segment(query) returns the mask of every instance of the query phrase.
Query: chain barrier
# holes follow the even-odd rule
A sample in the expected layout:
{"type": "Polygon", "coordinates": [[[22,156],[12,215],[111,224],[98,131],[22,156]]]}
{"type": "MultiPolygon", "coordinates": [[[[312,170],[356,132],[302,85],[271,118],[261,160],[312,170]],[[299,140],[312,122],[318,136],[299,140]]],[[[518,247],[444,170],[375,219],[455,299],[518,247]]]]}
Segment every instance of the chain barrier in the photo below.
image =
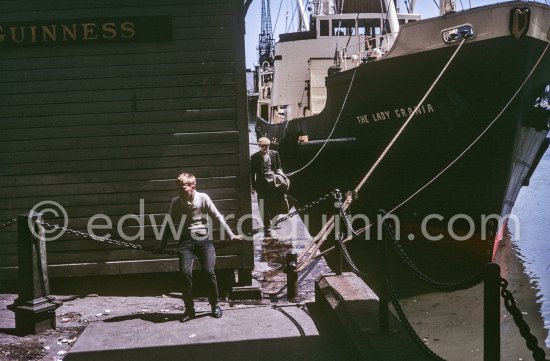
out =
{"type": "MultiPolygon", "coordinates": [[[[49,223],[40,223],[45,229],[50,230],[64,231],[65,233],[69,234],[85,239],[89,239],[100,242],[106,243],[120,247],[127,248],[149,252],[155,254],[167,255],[174,256],[178,256],[179,252],[175,251],[165,250],[161,250],[157,247],[148,247],[136,244],[126,242],[109,238],[100,237],[83,232],[61,227],[57,225],[47,224],[49,223]]],[[[213,245],[217,248],[221,248],[226,245],[217,244],[213,245]]]]}
{"type": "Polygon", "coordinates": [[[1,220],[0,223],[0,231],[1,231],[10,226],[16,223],[17,223],[17,219],[10,219],[8,220],[1,220]]]}
{"type": "Polygon", "coordinates": [[[483,271],[474,274],[462,280],[454,282],[444,282],[435,280],[428,276],[420,270],[408,256],[401,243],[396,239],[394,229],[383,220],[383,225],[390,236],[391,243],[393,248],[403,261],[416,277],[438,289],[448,292],[469,288],[479,283],[483,280],[483,271]]]}
{"type": "Polygon", "coordinates": [[[366,278],[367,274],[360,271],[351,258],[351,257],[348,250],[343,241],[343,237],[340,235],[337,239],[344,258],[350,267],[352,272],[356,274],[360,277],[362,278],[366,278]]]}
{"type": "Polygon", "coordinates": [[[399,302],[397,295],[388,275],[385,279],[390,296],[392,304],[401,323],[411,337],[414,343],[422,349],[428,355],[435,360],[442,361],[446,361],[429,348],[416,332],[410,323],[405,314],[399,302]]]}
{"type": "Polygon", "coordinates": [[[538,341],[536,337],[530,333],[530,328],[522,316],[521,310],[517,307],[516,302],[511,292],[507,290],[508,282],[503,278],[500,279],[501,295],[503,299],[505,307],[513,317],[515,323],[519,330],[522,337],[526,340],[526,344],[528,348],[532,353],[535,361],[547,361],[544,350],[538,346],[538,341]]]}
{"type": "MultiPolygon", "coordinates": [[[[388,275],[385,278],[385,279],[392,303],[401,323],[414,342],[421,350],[434,360],[446,361],[429,348],[418,335],[407,318],[399,302],[397,295],[388,275]]],[[[365,279],[367,275],[359,270],[353,262],[343,241],[342,237],[337,237],[342,254],[351,268],[352,272],[365,279]]],[[[340,215],[343,219],[347,219],[345,212],[340,206],[340,215]]],[[[352,230],[349,224],[346,223],[348,230],[352,230]]]]}
{"type": "MultiPolygon", "coordinates": [[[[274,222],[273,226],[275,227],[279,224],[299,214],[303,213],[309,209],[320,204],[325,201],[330,197],[334,197],[334,192],[339,190],[335,190],[331,192],[324,195],[302,207],[281,217],[274,222]]],[[[268,228],[264,225],[264,226],[253,230],[249,236],[254,235],[260,231],[264,231],[268,228]]]]}
{"type": "MultiPolygon", "coordinates": [[[[352,238],[358,239],[361,237],[359,233],[360,232],[355,231],[349,221],[347,212],[345,206],[344,208],[344,203],[342,200],[342,194],[340,190],[336,189],[335,188],[334,195],[334,196],[339,206],[339,214],[344,223],[345,226],[348,232],[351,234],[352,238]]],[[[357,194],[352,192],[348,192],[349,197],[350,196],[357,197],[357,194]]]]}
{"type": "Polygon", "coordinates": [[[328,198],[333,197],[336,199],[335,193],[340,191],[336,189],[326,194],[311,202],[303,207],[291,212],[280,218],[275,221],[274,226],[276,226],[280,223],[285,221],[295,216],[296,215],[303,213],[309,209],[320,204],[328,199],[328,198]]]}
{"type": "MultiPolygon", "coordinates": [[[[501,295],[504,300],[505,307],[512,316],[522,336],[526,341],[526,345],[533,355],[535,361],[547,361],[544,350],[538,346],[538,340],[531,333],[528,325],[523,318],[522,314],[517,306],[514,298],[511,292],[507,290],[508,283],[503,277],[500,279],[501,295]]],[[[442,282],[436,281],[427,276],[417,268],[396,239],[393,228],[385,222],[383,224],[391,238],[392,244],[399,255],[402,259],[417,277],[435,287],[447,291],[462,289],[469,287],[480,282],[483,278],[483,272],[480,272],[458,282],[442,282]]],[[[394,289],[388,276],[386,276],[386,283],[392,299],[392,303],[401,322],[416,343],[420,345],[425,350],[433,357],[438,360],[443,360],[426,346],[412,327],[401,307],[394,289]]]]}

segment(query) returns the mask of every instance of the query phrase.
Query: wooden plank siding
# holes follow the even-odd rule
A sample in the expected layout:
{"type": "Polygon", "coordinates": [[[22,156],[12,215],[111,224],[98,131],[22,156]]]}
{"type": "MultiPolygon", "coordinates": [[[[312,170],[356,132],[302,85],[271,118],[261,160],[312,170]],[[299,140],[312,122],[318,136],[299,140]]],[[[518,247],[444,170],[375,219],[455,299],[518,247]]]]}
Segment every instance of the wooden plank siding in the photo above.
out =
{"type": "MultiPolygon", "coordinates": [[[[15,218],[41,201],[58,202],[68,212],[69,228],[84,231],[93,215],[104,214],[111,219],[115,229],[96,231],[99,236],[109,233],[113,238],[121,237],[115,226],[121,222],[123,233],[129,236],[143,233],[146,239],[133,241],[146,246],[156,245],[154,223],[161,222],[167,211],[170,199],[177,195],[174,182],[176,176],[183,171],[194,173],[198,181],[197,189],[208,193],[222,214],[235,216],[228,222],[235,230],[238,218],[251,213],[244,51],[244,17],[242,0],[111,0],[5,1],[0,2],[0,24],[16,24],[49,23],[68,20],[162,17],[171,19],[171,34],[161,41],[110,42],[106,41],[68,44],[37,44],[4,46],[1,41],[8,29],[0,31],[0,220],[15,218]],[[144,223],[126,219],[125,215],[143,215],[144,223]]],[[[107,274],[160,272],[177,270],[177,260],[67,235],[47,243],[50,276],[83,276],[107,274]]],[[[242,241],[218,249],[218,268],[253,270],[252,242],[242,241]]],[[[17,272],[17,226],[0,230],[0,279],[15,279],[17,272]]],[[[62,220],[46,215],[46,222],[62,224],[62,220]]],[[[246,222],[243,230],[250,231],[251,223],[246,222]]],[[[214,229],[217,243],[221,231],[214,229]]]]}

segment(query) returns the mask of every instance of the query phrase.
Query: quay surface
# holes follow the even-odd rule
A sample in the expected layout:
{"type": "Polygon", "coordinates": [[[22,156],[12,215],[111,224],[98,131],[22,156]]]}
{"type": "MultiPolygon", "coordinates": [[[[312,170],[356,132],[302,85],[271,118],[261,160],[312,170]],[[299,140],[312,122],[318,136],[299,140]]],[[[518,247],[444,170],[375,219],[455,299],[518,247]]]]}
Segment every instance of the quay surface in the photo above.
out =
{"type": "MultiPolygon", "coordinates": [[[[315,302],[313,287],[317,269],[324,273],[322,262],[318,262],[308,276],[300,278],[300,295],[298,303],[287,302],[276,278],[270,289],[270,279],[263,280],[264,300],[255,302],[221,302],[224,314],[221,319],[211,318],[205,298],[197,302],[198,318],[183,324],[178,321],[183,311],[182,302],[171,294],[159,294],[155,296],[115,296],[88,294],[55,296],[64,304],[57,310],[57,330],[23,337],[16,336],[14,314],[5,308],[17,298],[15,294],[0,294],[0,360],[62,360],[150,360],[193,359],[216,360],[222,358],[228,360],[357,360],[366,359],[357,346],[357,339],[367,348],[394,351],[395,342],[401,343],[395,332],[384,335],[376,332],[376,305],[367,299],[357,300],[356,287],[345,287],[350,294],[342,295],[350,307],[331,308],[315,302]],[[355,344],[350,336],[357,336],[355,344]]],[[[412,325],[428,347],[446,360],[483,360],[482,284],[469,289],[448,293],[435,292],[402,300],[402,305],[412,325]]],[[[543,327],[535,288],[530,284],[510,243],[505,243],[501,248],[499,263],[526,321],[548,356],[548,351],[542,343],[548,333],[543,327]]],[[[532,357],[509,314],[501,306],[501,332],[502,360],[528,360],[532,357]]],[[[149,278],[138,284],[145,294],[155,285],[149,278]]],[[[92,289],[93,284],[83,284],[81,288],[92,289]]],[[[258,267],[267,267],[262,261],[258,267]]],[[[326,303],[334,299],[325,297],[326,303]]]]}

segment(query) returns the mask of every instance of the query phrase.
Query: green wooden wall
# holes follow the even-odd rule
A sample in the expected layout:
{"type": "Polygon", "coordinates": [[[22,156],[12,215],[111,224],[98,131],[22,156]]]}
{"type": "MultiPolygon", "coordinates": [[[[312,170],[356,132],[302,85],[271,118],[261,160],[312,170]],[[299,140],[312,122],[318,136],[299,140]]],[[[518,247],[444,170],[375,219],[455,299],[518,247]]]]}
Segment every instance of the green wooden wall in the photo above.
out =
{"type": "MultiPolygon", "coordinates": [[[[0,31],[0,58],[0,220],[14,218],[43,200],[54,201],[62,205],[68,213],[70,229],[85,230],[91,216],[104,213],[116,224],[126,214],[140,214],[140,199],[146,220],[152,215],[159,220],[166,213],[170,199],[177,195],[173,179],[182,171],[194,173],[198,179],[198,190],[207,192],[223,214],[235,214],[236,218],[250,213],[244,48],[244,18],[241,0],[134,0],[106,1],[63,0],[59,1],[0,1],[0,31]],[[98,19],[107,22],[157,16],[161,21],[157,28],[168,27],[158,40],[126,41],[62,40],[60,33],[56,42],[44,37],[40,25],[66,22],[79,24],[98,19]],[[26,26],[26,43],[14,44],[10,37],[10,27],[26,26]]],[[[47,243],[50,276],[59,276],[168,271],[177,269],[175,260],[167,261],[163,257],[67,236],[47,243]]],[[[17,262],[17,226],[12,226],[0,232],[0,279],[15,279],[17,262]]],[[[240,245],[220,250],[219,267],[253,268],[251,248],[240,245]]],[[[157,244],[148,220],[145,227],[146,240],[134,242],[148,246],[157,244]]],[[[138,222],[126,220],[123,230],[127,235],[136,235],[139,230],[138,222]]],[[[99,236],[108,232],[117,237],[116,229],[96,232],[99,236]]],[[[45,214],[47,222],[61,223],[45,214]]]]}

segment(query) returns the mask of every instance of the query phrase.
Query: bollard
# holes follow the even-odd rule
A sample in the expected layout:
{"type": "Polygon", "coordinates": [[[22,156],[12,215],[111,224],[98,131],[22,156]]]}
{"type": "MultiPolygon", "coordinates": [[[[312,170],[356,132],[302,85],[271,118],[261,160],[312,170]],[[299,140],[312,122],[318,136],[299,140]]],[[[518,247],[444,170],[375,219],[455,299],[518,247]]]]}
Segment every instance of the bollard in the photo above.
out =
{"type": "Polygon", "coordinates": [[[494,263],[490,263],[485,266],[484,283],[484,361],[500,361],[500,268],[498,264],[494,263]]]}
{"type": "MultiPolygon", "coordinates": [[[[342,248],[340,242],[336,242],[335,252],[336,262],[335,261],[334,271],[336,275],[341,275],[343,272],[343,262],[342,257],[343,259],[342,248]]],[[[338,234],[337,237],[339,236],[338,234]]]]}
{"type": "Polygon", "coordinates": [[[286,262],[285,271],[287,275],[287,299],[290,300],[297,298],[298,294],[298,274],[296,270],[297,266],[297,254],[290,252],[286,254],[286,262]]]}
{"type": "Polygon", "coordinates": [[[335,236],[336,240],[335,249],[335,258],[336,258],[334,267],[334,271],[336,275],[341,275],[343,271],[343,251],[341,242],[344,238],[344,234],[343,230],[346,226],[344,223],[339,211],[339,203],[337,209],[334,215],[337,226],[335,229],[335,236]]]}
{"type": "Polygon", "coordinates": [[[32,212],[18,216],[18,298],[7,308],[15,313],[16,332],[22,335],[38,333],[45,330],[56,328],[55,309],[62,304],[48,299],[49,293],[49,286],[47,270],[45,237],[42,233],[34,235],[29,225],[33,227],[37,220],[41,218],[41,214],[32,212]]]}
{"type": "Polygon", "coordinates": [[[385,220],[383,220],[382,227],[382,243],[380,246],[380,272],[382,281],[380,290],[379,299],[379,324],[380,332],[389,332],[389,312],[388,287],[386,278],[388,270],[387,268],[388,246],[389,236],[388,238],[386,227],[385,229],[384,224],[385,220]]]}

